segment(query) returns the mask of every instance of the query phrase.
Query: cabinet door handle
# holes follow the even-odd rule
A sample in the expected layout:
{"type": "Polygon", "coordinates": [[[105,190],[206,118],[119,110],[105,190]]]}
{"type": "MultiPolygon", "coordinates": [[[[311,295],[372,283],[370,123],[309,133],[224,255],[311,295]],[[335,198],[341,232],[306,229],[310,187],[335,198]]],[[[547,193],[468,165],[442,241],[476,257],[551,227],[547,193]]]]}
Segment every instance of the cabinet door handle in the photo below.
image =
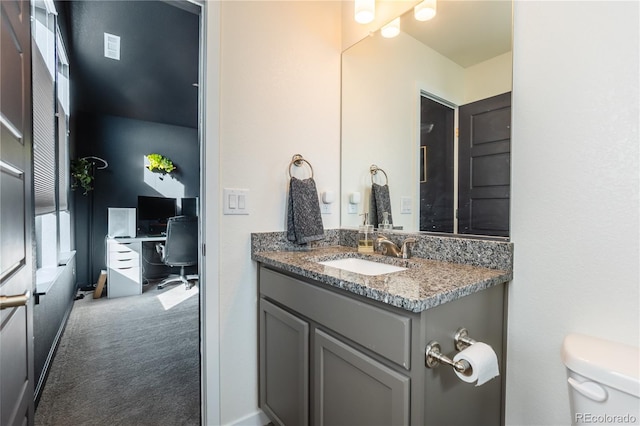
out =
{"type": "Polygon", "coordinates": [[[24,294],[20,295],[4,296],[0,296],[0,310],[13,307],[25,306],[30,298],[31,296],[31,292],[27,290],[24,294]]]}

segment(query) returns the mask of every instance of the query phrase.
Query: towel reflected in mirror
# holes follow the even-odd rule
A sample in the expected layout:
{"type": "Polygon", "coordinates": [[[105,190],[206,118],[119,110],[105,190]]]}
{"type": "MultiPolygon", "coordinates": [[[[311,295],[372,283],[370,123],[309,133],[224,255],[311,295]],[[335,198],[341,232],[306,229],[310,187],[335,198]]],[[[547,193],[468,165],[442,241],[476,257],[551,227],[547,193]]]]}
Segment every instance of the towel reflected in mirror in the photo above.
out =
{"type": "Polygon", "coordinates": [[[375,228],[384,223],[384,212],[388,213],[387,217],[389,224],[393,224],[391,209],[390,194],[388,184],[382,185],[372,183],[370,202],[370,210],[369,215],[375,228]]]}

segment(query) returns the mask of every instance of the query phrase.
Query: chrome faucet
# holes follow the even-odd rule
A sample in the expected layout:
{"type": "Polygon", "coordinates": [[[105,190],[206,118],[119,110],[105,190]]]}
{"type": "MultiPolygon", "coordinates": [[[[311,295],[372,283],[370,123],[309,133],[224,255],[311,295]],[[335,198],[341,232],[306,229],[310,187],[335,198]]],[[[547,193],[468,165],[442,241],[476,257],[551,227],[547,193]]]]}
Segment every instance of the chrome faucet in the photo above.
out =
{"type": "Polygon", "coordinates": [[[376,246],[380,253],[387,256],[398,257],[405,259],[411,258],[411,244],[416,242],[416,238],[409,238],[405,239],[400,247],[399,247],[385,236],[380,234],[376,240],[376,246]]]}

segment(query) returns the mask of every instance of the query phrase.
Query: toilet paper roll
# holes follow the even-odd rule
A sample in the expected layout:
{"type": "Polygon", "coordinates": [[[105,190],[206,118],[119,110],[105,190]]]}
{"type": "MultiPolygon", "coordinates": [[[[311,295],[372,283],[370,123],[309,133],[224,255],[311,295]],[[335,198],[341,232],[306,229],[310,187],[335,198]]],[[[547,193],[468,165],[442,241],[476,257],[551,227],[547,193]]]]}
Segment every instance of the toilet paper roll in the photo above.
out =
{"type": "Polygon", "coordinates": [[[481,342],[477,342],[456,354],[453,359],[454,362],[465,361],[469,364],[471,368],[462,373],[454,370],[457,376],[465,382],[472,383],[477,381],[476,386],[480,386],[495,377],[499,375],[499,370],[497,356],[491,346],[481,342]]]}

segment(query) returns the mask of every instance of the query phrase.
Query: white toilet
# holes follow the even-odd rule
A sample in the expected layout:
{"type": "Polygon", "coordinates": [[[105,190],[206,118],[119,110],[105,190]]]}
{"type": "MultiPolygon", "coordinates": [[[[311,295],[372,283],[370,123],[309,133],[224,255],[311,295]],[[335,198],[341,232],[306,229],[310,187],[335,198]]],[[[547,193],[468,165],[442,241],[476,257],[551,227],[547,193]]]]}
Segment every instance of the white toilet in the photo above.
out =
{"type": "Polygon", "coordinates": [[[569,392],[573,425],[594,424],[640,425],[640,348],[579,334],[570,334],[565,337],[562,349],[562,359],[567,369],[569,392]]]}

